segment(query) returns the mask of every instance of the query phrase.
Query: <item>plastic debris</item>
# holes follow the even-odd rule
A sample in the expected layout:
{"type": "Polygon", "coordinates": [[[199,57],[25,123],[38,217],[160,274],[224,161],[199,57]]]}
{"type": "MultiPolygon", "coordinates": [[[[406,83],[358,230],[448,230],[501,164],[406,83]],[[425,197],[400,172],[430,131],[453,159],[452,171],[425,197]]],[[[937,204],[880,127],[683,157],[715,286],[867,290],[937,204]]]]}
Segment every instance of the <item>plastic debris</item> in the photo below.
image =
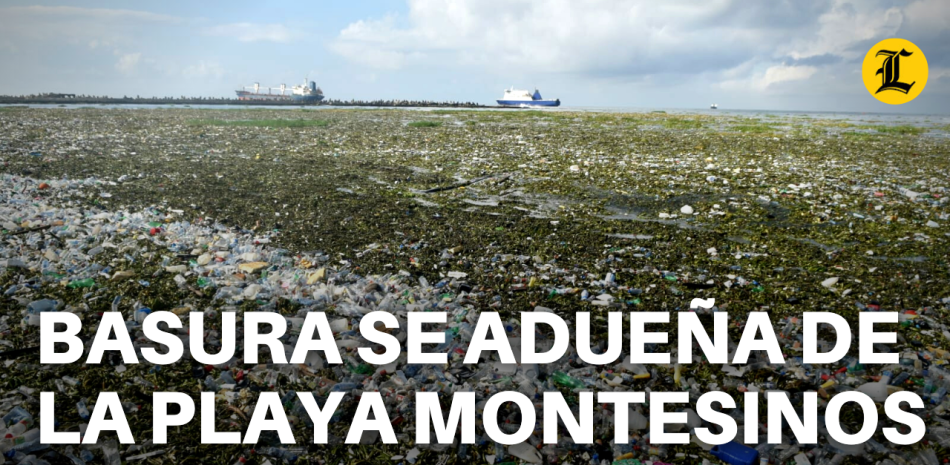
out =
{"type": "MultiPolygon", "coordinates": [[[[945,140],[905,135],[890,145],[840,121],[782,119],[789,131],[761,122],[775,137],[734,134],[749,121],[676,115],[469,113],[343,112],[327,116],[333,123],[297,131],[281,128],[210,124],[190,110],[113,112],[35,110],[2,115],[4,173],[0,179],[0,270],[3,305],[0,315],[0,439],[0,450],[8,463],[178,462],[196,451],[197,424],[182,426],[175,447],[146,443],[150,419],[137,396],[157,391],[215,391],[221,406],[218,430],[242,431],[262,389],[281,392],[301,447],[285,446],[266,434],[257,445],[220,446],[215,453],[232,463],[492,463],[670,464],[687,463],[931,464],[950,456],[950,339],[947,278],[947,176],[945,140]],[[783,425],[754,422],[731,410],[741,434],[726,444],[657,445],[650,442],[648,405],[628,410],[629,443],[613,442],[611,406],[594,407],[594,444],[576,444],[562,433],[556,444],[543,444],[537,428],[526,442],[504,447],[480,433],[475,445],[414,445],[412,391],[476,392],[479,402],[501,390],[517,390],[540,404],[543,392],[560,391],[570,399],[581,391],[684,391],[693,401],[704,391],[725,391],[741,403],[743,392],[786,391],[797,408],[803,392],[816,391],[824,403],[838,393],[859,390],[879,402],[898,389],[916,392],[928,405],[915,411],[927,424],[926,441],[910,446],[892,445],[879,433],[868,442],[848,447],[819,430],[819,444],[797,444],[783,425]],[[774,366],[756,355],[744,366],[712,365],[698,356],[690,365],[645,365],[629,360],[626,343],[618,363],[591,367],[579,361],[574,340],[568,354],[550,365],[504,364],[494,354],[478,365],[461,364],[481,312],[500,311],[508,337],[521,340],[520,311],[556,313],[573,324],[576,312],[591,311],[595,333],[591,351],[606,351],[605,312],[694,311],[710,326],[713,313],[730,312],[729,338],[734,341],[749,310],[769,312],[788,363],[774,366]],[[221,313],[277,312],[286,318],[285,348],[293,347],[308,312],[325,312],[345,362],[331,365],[315,351],[300,365],[273,365],[266,350],[259,364],[244,364],[242,346],[227,363],[204,366],[187,361],[164,367],[125,363],[108,353],[101,366],[40,366],[34,356],[4,357],[7,353],[35,348],[39,313],[55,311],[80,314],[87,340],[104,311],[121,311],[138,350],[146,345],[141,322],[159,309],[188,320],[192,311],[205,315],[207,351],[221,349],[221,313]],[[833,311],[853,322],[860,312],[900,311],[898,343],[876,345],[876,351],[899,353],[900,364],[862,367],[851,353],[837,365],[802,364],[801,311],[833,311]],[[368,364],[355,349],[374,346],[357,331],[363,315],[375,309],[393,313],[402,324],[409,312],[446,311],[445,340],[433,350],[450,355],[447,365],[368,364]],[[56,390],[60,430],[83,431],[99,391],[119,390],[138,444],[129,447],[108,439],[95,447],[46,446],[38,443],[38,390],[56,390]],[[342,443],[359,392],[381,392],[400,444],[384,447],[372,433],[350,452],[342,443]],[[351,394],[329,426],[329,447],[307,447],[308,417],[292,392],[311,392],[322,402],[331,391],[351,394]],[[457,120],[425,134],[402,123],[406,117],[457,120]],[[912,167],[880,154],[894,148],[919,155],[912,167]],[[766,444],[767,432],[782,429],[783,444],[766,444]],[[741,433],[756,430],[759,444],[743,445],[741,433]],[[36,128],[58,127],[35,141],[36,128]],[[150,130],[133,132],[129,119],[150,130]]],[[[685,404],[683,433],[710,426],[685,404]]],[[[520,423],[518,409],[505,407],[498,413],[506,427],[520,423]]],[[[550,347],[550,334],[543,328],[535,334],[538,347],[550,347]]],[[[387,331],[404,344],[405,325],[387,331]]],[[[849,414],[842,421],[852,431],[860,420],[849,414]]],[[[233,118],[257,119],[256,112],[237,111],[233,118]]]]}

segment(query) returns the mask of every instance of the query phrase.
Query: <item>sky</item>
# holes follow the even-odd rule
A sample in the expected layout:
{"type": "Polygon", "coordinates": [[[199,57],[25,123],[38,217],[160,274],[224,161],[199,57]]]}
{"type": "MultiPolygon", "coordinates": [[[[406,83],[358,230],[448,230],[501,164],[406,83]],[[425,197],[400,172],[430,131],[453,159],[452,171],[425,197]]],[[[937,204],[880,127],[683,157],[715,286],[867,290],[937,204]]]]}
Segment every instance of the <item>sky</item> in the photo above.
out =
{"type": "Polygon", "coordinates": [[[720,108],[807,111],[892,112],[927,114],[950,114],[950,0],[705,0],[701,1],[609,0],[363,0],[356,2],[289,1],[285,2],[109,1],[24,2],[6,0],[0,4],[0,95],[54,92],[116,96],[232,96],[235,89],[258,82],[263,86],[297,85],[306,79],[316,81],[329,99],[410,99],[493,103],[507,87],[540,89],[545,98],[560,98],[564,106],[691,109],[718,103],[720,108]],[[905,38],[921,48],[930,67],[926,89],[913,101],[898,107],[879,102],[868,93],[859,75],[864,56],[877,41],[893,37],[905,38]]]}

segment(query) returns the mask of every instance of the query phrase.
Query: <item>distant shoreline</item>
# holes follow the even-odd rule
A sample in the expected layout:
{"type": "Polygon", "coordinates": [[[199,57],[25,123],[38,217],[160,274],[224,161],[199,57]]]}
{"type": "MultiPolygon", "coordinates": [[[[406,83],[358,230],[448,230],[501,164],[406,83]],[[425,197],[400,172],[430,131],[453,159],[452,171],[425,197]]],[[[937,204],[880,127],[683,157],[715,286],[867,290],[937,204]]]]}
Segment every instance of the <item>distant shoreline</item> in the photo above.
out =
{"type": "Polygon", "coordinates": [[[335,100],[326,100],[315,103],[307,103],[296,101],[253,100],[197,98],[118,98],[96,97],[28,97],[0,96],[0,104],[12,105],[21,104],[60,104],[103,105],[204,105],[249,106],[268,106],[309,107],[317,106],[362,107],[422,107],[445,108],[512,108],[499,106],[490,106],[469,102],[446,102],[403,100],[373,100],[369,101],[351,100],[347,101],[335,100]]]}

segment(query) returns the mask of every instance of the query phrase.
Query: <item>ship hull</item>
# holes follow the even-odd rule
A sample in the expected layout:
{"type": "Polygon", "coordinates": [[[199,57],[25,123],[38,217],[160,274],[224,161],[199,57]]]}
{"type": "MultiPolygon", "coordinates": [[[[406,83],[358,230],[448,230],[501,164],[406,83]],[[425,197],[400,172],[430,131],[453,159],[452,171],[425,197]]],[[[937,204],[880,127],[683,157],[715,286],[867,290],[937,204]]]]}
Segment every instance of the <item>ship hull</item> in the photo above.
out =
{"type": "Polygon", "coordinates": [[[265,101],[286,102],[313,103],[321,102],[325,96],[319,95],[291,95],[265,94],[242,91],[235,91],[239,100],[265,101]]]}
{"type": "Polygon", "coordinates": [[[495,101],[500,105],[505,106],[528,106],[551,107],[557,107],[561,104],[559,100],[499,100],[495,101]]]}

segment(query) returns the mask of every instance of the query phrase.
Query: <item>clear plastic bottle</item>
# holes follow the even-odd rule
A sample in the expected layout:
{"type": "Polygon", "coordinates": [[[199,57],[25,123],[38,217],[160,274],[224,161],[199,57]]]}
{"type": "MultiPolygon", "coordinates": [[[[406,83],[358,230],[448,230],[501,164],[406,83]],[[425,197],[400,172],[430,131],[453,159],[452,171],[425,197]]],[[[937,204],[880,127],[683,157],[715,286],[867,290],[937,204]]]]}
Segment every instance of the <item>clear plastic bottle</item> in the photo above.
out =
{"type": "Polygon", "coordinates": [[[0,455],[9,458],[8,454],[14,451],[13,446],[13,436],[7,433],[4,438],[0,440],[0,455]]]}
{"type": "Polygon", "coordinates": [[[77,402],[77,411],[80,417],[84,420],[88,420],[90,417],[90,413],[86,404],[84,398],[77,402]]]}
{"type": "Polygon", "coordinates": [[[8,429],[7,434],[13,437],[17,437],[26,432],[29,426],[26,419],[24,419],[16,423],[9,428],[8,429]]]}
{"type": "Polygon", "coordinates": [[[40,443],[40,432],[38,428],[33,428],[14,440],[15,444],[14,449],[24,453],[28,453],[43,447],[40,443]]]}
{"type": "Polygon", "coordinates": [[[121,465],[121,457],[119,452],[118,445],[116,441],[110,439],[102,444],[103,457],[105,465],[121,465]]]}

